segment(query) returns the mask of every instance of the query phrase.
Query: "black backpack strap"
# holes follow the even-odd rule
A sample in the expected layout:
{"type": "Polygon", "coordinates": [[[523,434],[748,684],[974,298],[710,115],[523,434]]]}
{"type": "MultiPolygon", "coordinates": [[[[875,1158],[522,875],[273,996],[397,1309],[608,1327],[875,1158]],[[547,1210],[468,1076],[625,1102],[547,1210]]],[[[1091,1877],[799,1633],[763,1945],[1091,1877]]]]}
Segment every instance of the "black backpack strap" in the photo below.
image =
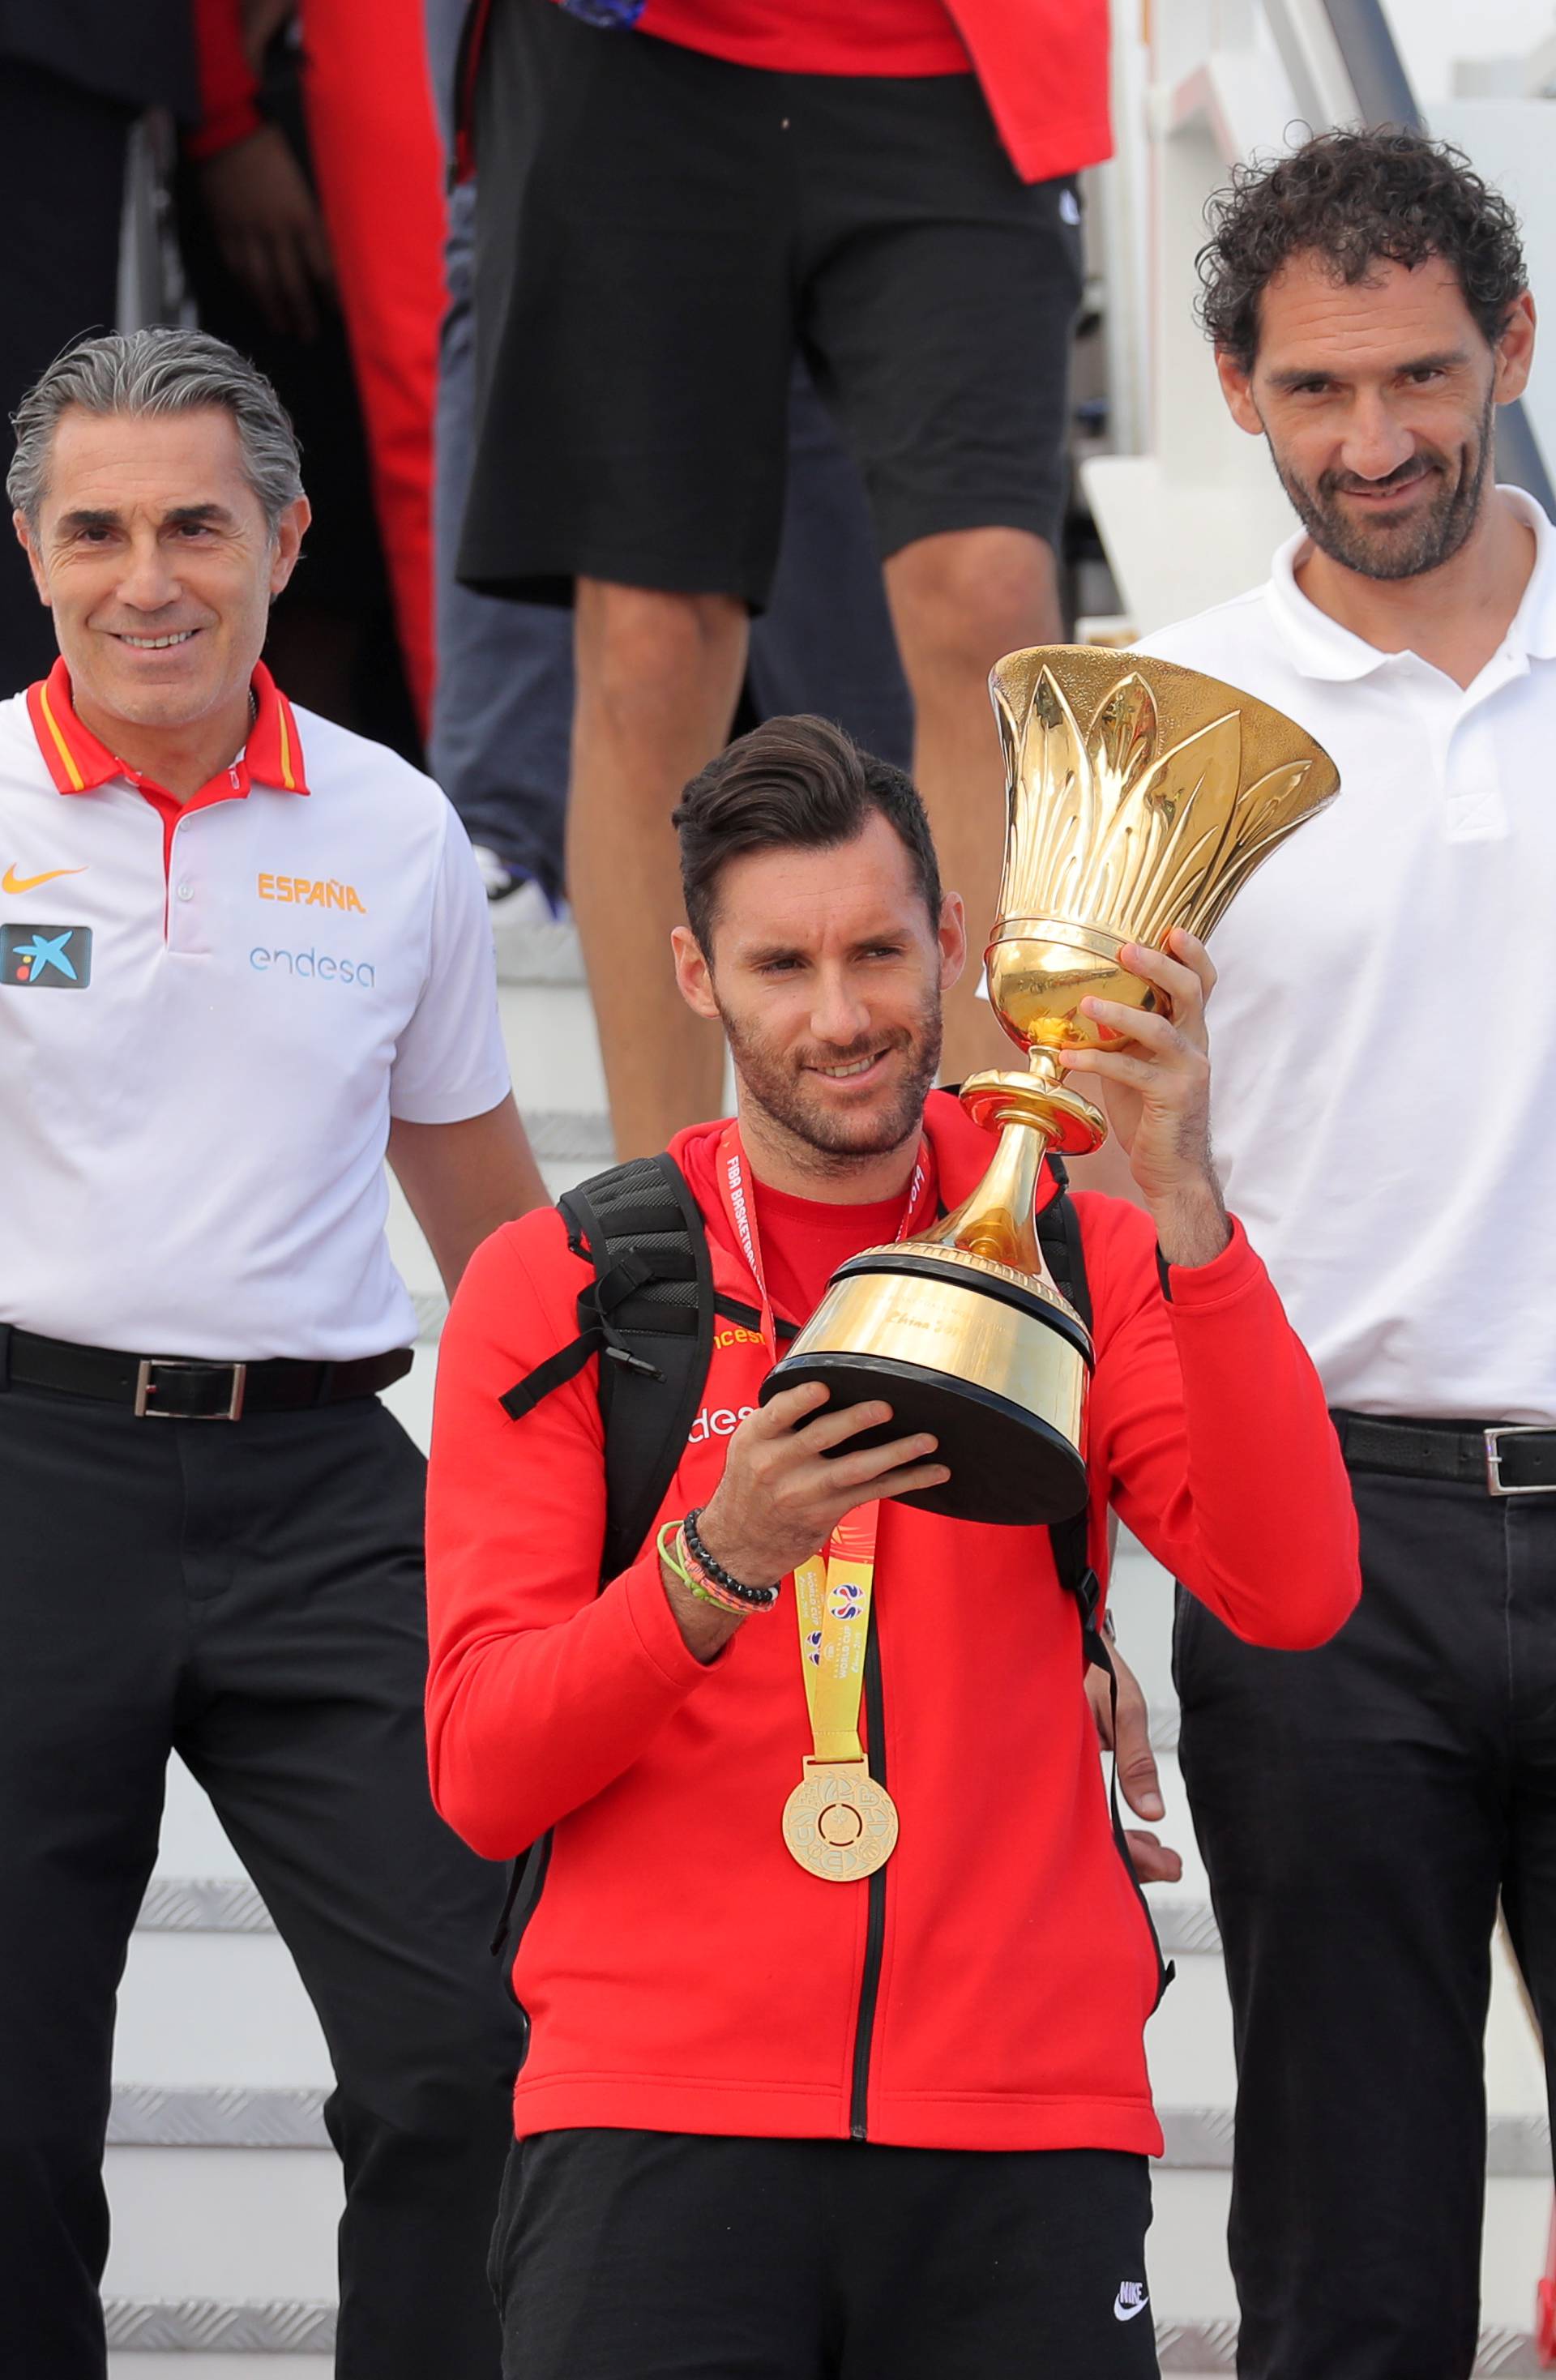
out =
{"type": "MultiPolygon", "coordinates": [[[[713,1301],[715,1313],[721,1318],[732,1321],[754,1333],[760,1333],[762,1318],[758,1308],[722,1293],[716,1293],[713,1301]]],[[[791,1342],[798,1335],[800,1326],[775,1315],[773,1320],[775,1339],[782,1344],[791,1342]]]]}
{"type": "Polygon", "coordinates": [[[513,1420],[519,1419],[550,1392],[576,1375],[602,1342],[599,1330],[592,1328],[583,1331],[503,1395],[498,1401],[513,1420]]]}
{"type": "MultiPolygon", "coordinates": [[[[1157,2006],[1173,1975],[1174,1968],[1163,1961],[1153,1919],[1131,1858],[1119,1802],[1117,1778],[1117,1676],[1109,1645],[1097,1619],[1101,1589],[1089,1558],[1088,1507],[1049,1529],[1060,1585],[1074,1598],[1080,1617],[1084,1662],[1103,1671],[1108,1679],[1113,1752],[1110,1767],[1110,1811],[1114,1841],[1145,1914],[1157,1952],[1159,1980],[1157,2006]]],[[[1039,1240],[1056,1286],[1090,1330],[1093,1317],[1078,1213],[1068,1192],[1066,1168],[1055,1153],[1047,1160],[1058,1184],[1058,1194],[1038,1216],[1039,1240]]]]}
{"type": "MultiPolygon", "coordinates": [[[[1057,1195],[1041,1209],[1037,1220],[1039,1241],[1054,1283],[1089,1330],[1092,1322],[1092,1304],[1086,1270],[1078,1213],[1067,1189],[1068,1176],[1061,1157],[1051,1152],[1047,1161],[1057,1185],[1057,1195]]],[[[1061,1585],[1076,1602],[1082,1627],[1083,1647],[1088,1663],[1110,1670],[1111,1663],[1096,1620],[1100,1588],[1088,1557],[1088,1510],[1085,1506],[1079,1513],[1050,1526],[1050,1536],[1061,1585]]]]}
{"type": "Polygon", "coordinates": [[[708,1372],[715,1325],[712,1278],[703,1218],[677,1165],[664,1155],[614,1166],[565,1194],[558,1203],[574,1253],[590,1257],[594,1277],[577,1298],[578,1335],[506,1392],[500,1402],[516,1420],[598,1354],[606,1470],[606,1522],[601,1570],[602,1584],[626,1567],[639,1550],[686,1446],[708,1372]]]}
{"type": "Polygon", "coordinates": [[[1089,1331],[1092,1321],[1092,1304],[1087,1277],[1078,1213],[1068,1189],[1068,1172],[1059,1154],[1051,1151],[1045,1162],[1056,1185],[1056,1196],[1039,1210],[1037,1220],[1039,1241],[1057,1287],[1073,1305],[1089,1331]]]}
{"type": "MultiPolygon", "coordinates": [[[[590,1257],[594,1278],[577,1297],[578,1334],[499,1400],[516,1421],[600,1354],[599,1393],[605,1451],[606,1520],[600,1574],[602,1587],[637,1557],[675,1471],[692,1427],[711,1360],[716,1311],[704,1220],[678,1168],[667,1155],[616,1165],[574,1188],[558,1201],[574,1253],[590,1257]]],[[[513,1950],[543,1887],[552,1840],[548,1833],[514,1864],[492,1951],[513,1950]]]]}
{"type": "Polygon", "coordinates": [[[574,1247],[587,1246],[595,1265],[595,1281],[579,1298],[580,1336],[595,1330],[601,1345],[600,1398],[605,1449],[606,1523],[601,1569],[602,1584],[618,1574],[638,1553],[687,1445],[711,1362],[714,1324],[712,1276],[704,1220],[682,1172],[667,1155],[613,1167],[565,1195],[560,1203],[574,1247]]]}

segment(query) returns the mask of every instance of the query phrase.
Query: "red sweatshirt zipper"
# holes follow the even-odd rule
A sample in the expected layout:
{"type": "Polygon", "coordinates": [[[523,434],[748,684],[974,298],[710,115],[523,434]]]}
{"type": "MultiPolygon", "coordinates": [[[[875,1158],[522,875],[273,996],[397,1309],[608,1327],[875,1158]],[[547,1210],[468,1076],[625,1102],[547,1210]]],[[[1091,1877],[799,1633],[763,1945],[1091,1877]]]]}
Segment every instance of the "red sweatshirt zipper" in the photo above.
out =
{"type": "MultiPolygon", "coordinates": [[[[871,1875],[866,1887],[869,1895],[865,1955],[857,2004],[852,2069],[849,2131],[852,2140],[861,2143],[868,2141],[868,2105],[870,2058],[884,1941],[888,1863],[871,1875]]],[[[882,1676],[876,1611],[871,1608],[864,1670],[864,1693],[870,1774],[883,1788],[887,1787],[882,1676]]]]}

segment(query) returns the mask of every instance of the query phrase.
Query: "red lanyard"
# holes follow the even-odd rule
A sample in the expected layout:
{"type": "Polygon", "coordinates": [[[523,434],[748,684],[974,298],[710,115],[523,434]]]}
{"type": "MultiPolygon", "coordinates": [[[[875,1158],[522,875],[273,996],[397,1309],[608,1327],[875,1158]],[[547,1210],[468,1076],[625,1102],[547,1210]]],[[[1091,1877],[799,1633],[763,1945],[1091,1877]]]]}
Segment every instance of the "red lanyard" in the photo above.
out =
{"type": "MultiPolygon", "coordinates": [[[[762,1265],[753,1184],[737,1123],[730,1122],[721,1137],[717,1170],[721,1200],[759,1291],[761,1335],[771,1360],[776,1362],[778,1354],[774,1318],[762,1265]]],[[[896,1239],[907,1238],[935,1216],[936,1181],[933,1153],[926,1137],[921,1137],[896,1239]]]]}

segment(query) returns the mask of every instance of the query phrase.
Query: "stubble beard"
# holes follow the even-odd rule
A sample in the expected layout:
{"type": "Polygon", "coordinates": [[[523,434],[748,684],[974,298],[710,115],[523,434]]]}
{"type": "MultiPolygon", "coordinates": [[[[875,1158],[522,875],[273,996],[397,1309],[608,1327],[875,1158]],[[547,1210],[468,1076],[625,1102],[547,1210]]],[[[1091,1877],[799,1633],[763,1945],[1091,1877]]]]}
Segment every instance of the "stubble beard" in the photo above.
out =
{"type": "Polygon", "coordinates": [[[1475,437],[1459,449],[1456,469],[1438,448],[1420,447],[1407,469],[1421,456],[1442,472],[1440,492],[1422,515],[1396,528],[1381,523],[1369,528],[1344,516],[1337,503],[1341,475],[1324,474],[1314,488],[1300,479],[1285,463],[1270,439],[1269,447],[1279,479],[1312,544],[1337,565],[1375,581],[1400,581],[1441,568],[1460,552],[1478,521],[1493,445],[1494,397],[1489,393],[1475,437]]]}
{"type": "MultiPolygon", "coordinates": [[[[927,1002],[910,1026],[897,1029],[884,1046],[907,1052],[908,1062],[890,1102],[856,1117],[827,1110],[808,1094],[803,1053],[776,1050],[722,1009],[720,1013],[742,1090],[743,1103],[753,1107],[786,1139],[802,1164],[808,1160],[820,1178],[845,1173],[854,1162],[888,1156],[920,1131],[924,1106],[941,1063],[942,1028],[938,1002],[927,1002]]],[[[881,1046],[876,1038],[857,1050],[824,1053],[826,1063],[842,1065],[881,1046]]]]}

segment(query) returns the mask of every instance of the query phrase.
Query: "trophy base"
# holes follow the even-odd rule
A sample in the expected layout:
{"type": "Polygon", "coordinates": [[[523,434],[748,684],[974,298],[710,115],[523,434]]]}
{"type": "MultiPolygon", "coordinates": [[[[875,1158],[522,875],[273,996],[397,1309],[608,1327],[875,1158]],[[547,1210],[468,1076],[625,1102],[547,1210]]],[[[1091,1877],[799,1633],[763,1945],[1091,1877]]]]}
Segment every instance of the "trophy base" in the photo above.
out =
{"type": "Polygon", "coordinates": [[[847,1451],[922,1431],[932,1433],[952,1475],[945,1483],[902,1498],[903,1503],[954,1518],[1005,1525],[1035,1525],[1067,1518],[1086,1504],[1083,1415],[1092,1348],[1079,1317],[1041,1281],[947,1245],[907,1243],[864,1252],[840,1268],[814,1317],[761,1386],[761,1402],[784,1390],[819,1379],[828,1388],[833,1409],[881,1399],[892,1405],[892,1421],[846,1441],[847,1451]]]}

